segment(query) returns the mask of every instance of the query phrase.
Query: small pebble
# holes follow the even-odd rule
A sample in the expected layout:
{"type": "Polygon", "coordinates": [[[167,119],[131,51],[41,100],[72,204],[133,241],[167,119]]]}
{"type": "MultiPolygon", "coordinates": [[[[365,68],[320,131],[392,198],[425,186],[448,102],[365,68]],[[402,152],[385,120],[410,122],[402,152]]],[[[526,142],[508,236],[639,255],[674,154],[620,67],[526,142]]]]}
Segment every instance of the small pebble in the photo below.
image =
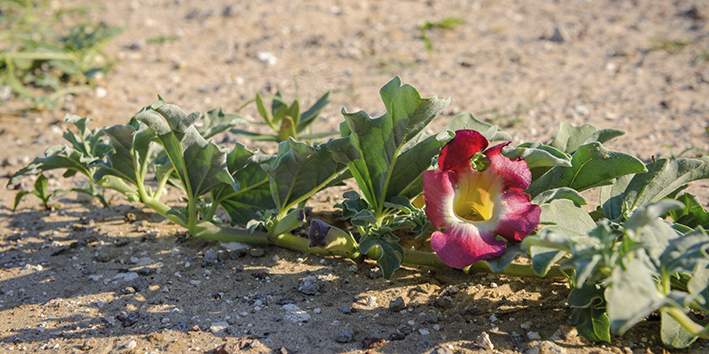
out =
{"type": "Polygon", "coordinates": [[[298,289],[299,292],[308,295],[316,295],[325,285],[324,283],[319,281],[316,277],[311,275],[303,279],[300,283],[298,289]]]}
{"type": "Polygon", "coordinates": [[[541,340],[541,337],[539,333],[532,331],[531,331],[527,333],[527,337],[531,340],[541,340]]]}
{"type": "Polygon", "coordinates": [[[255,258],[262,257],[265,255],[265,249],[255,248],[249,252],[250,256],[255,258]]]}
{"type": "Polygon", "coordinates": [[[348,330],[338,334],[335,340],[339,343],[347,343],[351,342],[354,338],[354,331],[350,330],[348,330]]]}

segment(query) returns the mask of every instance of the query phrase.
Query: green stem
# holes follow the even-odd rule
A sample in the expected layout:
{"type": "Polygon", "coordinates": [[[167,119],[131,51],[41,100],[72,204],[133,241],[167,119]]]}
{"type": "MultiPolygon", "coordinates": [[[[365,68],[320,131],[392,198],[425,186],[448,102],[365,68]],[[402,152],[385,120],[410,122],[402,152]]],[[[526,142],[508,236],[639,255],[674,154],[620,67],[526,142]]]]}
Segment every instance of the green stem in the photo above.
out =
{"type": "Polygon", "coordinates": [[[345,256],[348,251],[342,250],[336,250],[332,251],[319,247],[309,247],[310,241],[305,238],[294,236],[290,234],[282,234],[275,238],[269,238],[268,233],[257,231],[250,233],[244,229],[220,227],[209,222],[203,222],[197,225],[197,232],[193,234],[196,237],[222,242],[239,242],[272,245],[303,253],[323,255],[328,255],[345,256]]]}
{"type": "Polygon", "coordinates": [[[145,197],[142,201],[145,205],[149,207],[164,217],[189,230],[188,224],[183,221],[178,215],[172,214],[167,214],[172,208],[164,204],[158,200],[150,197],[145,197]]]}
{"type": "Polygon", "coordinates": [[[170,169],[170,170],[166,172],[162,178],[158,182],[158,184],[157,189],[153,195],[154,198],[159,200],[162,194],[171,174],[174,169],[170,169]]]}
{"type": "Polygon", "coordinates": [[[188,198],[188,207],[187,211],[188,215],[188,229],[190,233],[190,234],[194,235],[198,232],[196,218],[197,211],[196,208],[196,198],[188,198]]]}
{"type": "Polygon", "coordinates": [[[203,216],[203,220],[209,221],[212,220],[216,212],[217,207],[219,206],[219,202],[215,199],[215,196],[213,192],[212,195],[212,202],[206,214],[206,215],[203,216]]]}
{"type": "MultiPolygon", "coordinates": [[[[545,276],[540,276],[535,273],[531,265],[527,265],[511,264],[505,268],[502,272],[498,273],[494,272],[485,262],[480,261],[462,270],[467,273],[475,273],[479,272],[518,277],[533,278],[568,278],[568,275],[558,266],[552,267],[545,276]]],[[[404,249],[404,264],[432,266],[443,268],[449,268],[451,267],[441,261],[439,257],[434,253],[412,250],[408,249],[404,249]]],[[[377,259],[381,258],[381,249],[373,246],[367,254],[368,258],[377,259]]]]}

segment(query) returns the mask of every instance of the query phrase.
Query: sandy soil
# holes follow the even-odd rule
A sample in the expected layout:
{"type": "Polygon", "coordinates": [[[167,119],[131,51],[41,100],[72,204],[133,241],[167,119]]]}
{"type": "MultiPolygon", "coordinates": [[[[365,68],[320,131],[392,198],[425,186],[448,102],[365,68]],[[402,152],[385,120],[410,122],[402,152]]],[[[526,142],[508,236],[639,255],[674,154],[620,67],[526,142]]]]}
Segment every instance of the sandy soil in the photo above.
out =
{"type": "MultiPolygon", "coordinates": [[[[396,74],[419,89],[423,96],[452,97],[452,104],[430,129],[438,132],[451,116],[468,110],[507,129],[518,143],[537,140],[549,142],[561,121],[627,130],[627,134],[608,146],[649,160],[696,147],[690,154],[709,150],[706,128],[709,122],[709,61],[702,61],[709,48],[709,6],[703,1],[519,1],[408,0],[394,1],[340,0],[250,1],[116,0],[97,3],[93,20],[127,28],[106,50],[119,61],[93,92],[64,98],[56,112],[23,111],[28,102],[8,101],[0,107],[0,136],[2,140],[2,182],[50,145],[62,143],[63,117],[67,112],[95,118],[96,127],[123,123],[159,95],[189,111],[206,111],[220,105],[231,112],[259,92],[299,96],[306,105],[331,89],[333,102],[325,111],[315,130],[332,130],[341,122],[340,108],[382,113],[378,90],[396,74]],[[464,22],[452,30],[429,30],[433,51],[427,53],[418,27],[448,17],[460,17],[464,22]],[[667,44],[671,41],[687,41],[682,49],[667,44]]],[[[588,344],[569,327],[571,310],[564,302],[569,288],[564,281],[521,279],[437,269],[403,267],[388,281],[378,278],[375,264],[307,255],[265,246],[229,252],[215,243],[186,238],[180,227],[155,221],[148,210],[113,197],[110,211],[70,194],[56,201],[62,208],[51,212],[40,210],[37,200],[27,196],[15,214],[11,210],[15,191],[1,190],[0,201],[0,352],[28,351],[62,353],[109,353],[206,352],[227,345],[216,352],[291,353],[465,353],[486,351],[540,353],[660,353],[659,319],[652,316],[621,337],[614,335],[612,343],[588,344]],[[303,280],[312,275],[321,287],[314,295],[299,291],[303,280]],[[390,303],[401,296],[403,307],[390,311],[390,303]],[[483,348],[485,332],[495,350],[483,348]]],[[[309,204],[322,217],[338,218],[331,211],[340,191],[316,196],[309,204]]],[[[51,188],[81,186],[81,179],[62,179],[59,173],[51,173],[51,188]]],[[[668,350],[673,353],[709,351],[708,342],[699,340],[690,350],[668,350]]],[[[693,184],[691,191],[708,201],[707,182],[693,184]]],[[[61,7],[95,3],[87,0],[61,1],[61,7]]],[[[245,143],[273,153],[275,145],[245,143]]],[[[169,193],[168,202],[179,202],[179,194],[169,193]]],[[[27,179],[19,188],[30,188],[33,182],[27,179]]],[[[241,113],[256,116],[252,106],[241,113]]]]}

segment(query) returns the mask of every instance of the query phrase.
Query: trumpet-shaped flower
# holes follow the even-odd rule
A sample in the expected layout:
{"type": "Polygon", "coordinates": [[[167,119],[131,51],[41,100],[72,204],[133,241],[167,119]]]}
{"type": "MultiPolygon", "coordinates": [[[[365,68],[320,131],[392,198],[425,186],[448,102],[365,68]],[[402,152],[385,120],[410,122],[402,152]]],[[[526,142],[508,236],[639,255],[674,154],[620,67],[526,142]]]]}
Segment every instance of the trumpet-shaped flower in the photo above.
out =
{"type": "Polygon", "coordinates": [[[506,245],[506,241],[495,239],[498,235],[510,241],[520,241],[537,226],[540,218],[541,208],[530,203],[530,196],[523,192],[531,183],[531,173],[524,159],[511,160],[501,154],[501,149],[509,143],[499,144],[486,150],[488,143],[487,139],[474,130],[460,130],[448,144],[442,148],[438,161],[440,169],[423,172],[423,181],[427,215],[434,227],[439,230],[432,233],[431,244],[433,249],[444,263],[456,268],[463,268],[481,260],[503,255],[506,245]]]}

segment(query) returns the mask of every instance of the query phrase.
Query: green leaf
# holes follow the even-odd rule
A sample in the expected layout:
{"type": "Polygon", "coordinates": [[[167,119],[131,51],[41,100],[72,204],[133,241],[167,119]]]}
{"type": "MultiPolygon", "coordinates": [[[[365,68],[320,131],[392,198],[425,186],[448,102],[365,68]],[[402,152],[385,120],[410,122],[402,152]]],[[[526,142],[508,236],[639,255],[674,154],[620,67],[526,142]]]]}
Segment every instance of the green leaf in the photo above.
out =
{"type": "Polygon", "coordinates": [[[695,299],[695,305],[701,308],[705,312],[709,312],[709,265],[705,265],[696,268],[693,272],[691,278],[687,283],[687,290],[695,299]]]}
{"type": "MultiPolygon", "coordinates": [[[[299,133],[312,124],[326,106],[331,102],[330,97],[330,93],[329,91],[318,99],[316,103],[301,114],[300,118],[296,131],[299,133]]],[[[301,137],[301,139],[306,139],[305,137],[301,137]]]]}
{"type": "Polygon", "coordinates": [[[704,267],[709,264],[709,257],[707,251],[709,248],[709,236],[701,227],[688,234],[671,239],[664,251],[659,258],[662,268],[663,273],[672,274],[680,272],[690,274],[698,267],[704,267]]]}
{"type": "Polygon", "coordinates": [[[40,174],[35,182],[34,187],[34,194],[40,198],[46,205],[50,196],[48,189],[48,180],[44,174],[40,174]]]}
{"type": "MultiPolygon", "coordinates": [[[[567,199],[554,200],[550,203],[541,205],[540,224],[552,224],[544,227],[540,231],[540,236],[549,233],[553,233],[561,236],[567,240],[573,241],[588,238],[587,233],[595,228],[596,224],[586,211],[578,206],[573,202],[567,199]]],[[[561,249],[534,245],[529,248],[529,252],[532,259],[534,272],[541,276],[545,275],[554,263],[560,260],[567,252],[561,249]]]]}
{"type": "Polygon", "coordinates": [[[660,257],[669,245],[671,240],[681,235],[660,217],[665,215],[672,209],[681,207],[681,204],[675,200],[665,199],[653,204],[648,205],[641,209],[634,211],[632,215],[625,223],[624,227],[626,236],[633,241],[641,243],[643,248],[655,265],[661,264],[660,257]]]}
{"type": "Polygon", "coordinates": [[[529,168],[561,166],[572,167],[571,156],[560,151],[553,147],[546,145],[544,145],[540,142],[529,142],[521,144],[515,148],[505,147],[502,150],[503,155],[513,160],[518,158],[525,160],[529,168]]]}
{"type": "Polygon", "coordinates": [[[346,165],[333,160],[332,153],[328,147],[328,143],[320,145],[310,146],[304,143],[295,141],[291,138],[279,144],[279,150],[272,165],[266,164],[261,165],[269,175],[271,193],[280,213],[284,212],[295,205],[309,198],[315,193],[342,175],[346,165]]]}
{"type": "Polygon", "coordinates": [[[289,108],[288,104],[284,101],[279,90],[275,95],[269,96],[272,100],[271,107],[272,117],[272,121],[274,125],[280,123],[281,120],[288,114],[289,108]]]}
{"type": "Polygon", "coordinates": [[[92,130],[88,129],[88,124],[94,120],[87,117],[81,117],[70,114],[66,114],[63,121],[74,125],[79,133],[78,135],[68,130],[63,133],[63,137],[70,142],[73,148],[81,153],[86,158],[97,159],[101,159],[105,153],[109,151],[110,147],[101,140],[104,135],[103,129],[99,128],[96,128],[92,130]]]}
{"type": "Polygon", "coordinates": [[[84,155],[71,147],[55,145],[48,148],[45,152],[45,158],[37,157],[30,163],[12,176],[7,183],[8,188],[14,185],[22,179],[29,176],[37,175],[50,170],[59,169],[67,169],[63,177],[70,177],[78,172],[83,174],[90,178],[93,174],[93,168],[88,166],[96,159],[84,159],[84,155]]]}
{"type": "Polygon", "coordinates": [[[613,129],[600,129],[587,124],[579,127],[575,127],[566,122],[560,123],[559,131],[550,145],[565,153],[572,154],[581,146],[593,142],[603,143],[626,133],[624,131],[613,129]]]}
{"type": "Polygon", "coordinates": [[[625,210],[623,204],[624,193],[627,187],[636,174],[627,174],[617,178],[615,183],[600,188],[599,202],[602,207],[602,213],[604,217],[610,220],[617,220],[622,215],[625,210]]]}
{"type": "Polygon", "coordinates": [[[687,348],[698,338],[692,334],[676,320],[665,311],[661,311],[661,337],[664,345],[671,348],[687,348]]]}
{"type": "Polygon", "coordinates": [[[227,166],[238,186],[238,191],[231,186],[224,186],[217,189],[213,192],[213,199],[222,206],[230,216],[232,224],[246,224],[250,220],[258,218],[257,212],[277,208],[272,196],[269,184],[269,174],[260,166],[264,164],[270,164],[274,161],[275,156],[255,154],[247,149],[241,144],[237,143],[233,150],[227,156],[227,166]]]}
{"type": "Polygon", "coordinates": [[[587,202],[583,196],[578,192],[570,188],[564,187],[559,188],[547,190],[537,195],[531,202],[534,204],[540,205],[551,202],[551,201],[561,199],[567,199],[579,205],[586,205],[587,202]]]}
{"type": "Polygon", "coordinates": [[[477,120],[469,111],[464,113],[461,113],[451,118],[445,128],[447,130],[454,131],[467,129],[479,131],[489,142],[498,141],[512,141],[512,136],[504,132],[495,125],[477,120]]]}
{"type": "Polygon", "coordinates": [[[659,200],[669,195],[678,189],[682,188],[684,184],[697,180],[709,178],[709,157],[704,157],[701,159],[679,159],[671,161],[667,159],[661,159],[653,163],[647,164],[647,172],[635,175],[626,189],[622,201],[622,205],[627,207],[627,210],[631,210],[659,200]]]}
{"type": "Polygon", "coordinates": [[[161,142],[166,153],[185,187],[189,199],[198,197],[222,185],[233,185],[234,181],[226,167],[226,153],[212,142],[207,142],[197,131],[193,125],[201,114],[195,113],[187,115],[178,107],[159,100],[152,104],[150,109],[139,113],[134,117],[145,124],[156,133],[161,142]]]}
{"type": "Polygon", "coordinates": [[[361,253],[365,254],[373,247],[379,246],[381,250],[381,256],[377,259],[377,263],[382,270],[383,276],[386,279],[390,279],[394,271],[399,268],[404,259],[404,250],[397,242],[391,242],[385,238],[376,238],[365,234],[360,241],[359,246],[361,253]]]}
{"type": "Polygon", "coordinates": [[[270,113],[266,108],[263,102],[262,96],[258,93],[257,92],[255,100],[257,107],[257,109],[259,113],[264,120],[269,126],[274,127],[273,119],[272,118],[270,113]]]}
{"type": "Polygon", "coordinates": [[[12,210],[14,211],[12,212],[16,211],[17,207],[24,196],[30,194],[35,194],[31,191],[20,190],[15,196],[14,202],[12,210]]]}
{"type": "Polygon", "coordinates": [[[595,284],[587,283],[583,283],[581,287],[575,287],[571,289],[567,301],[569,306],[573,307],[571,322],[571,326],[575,327],[580,335],[592,342],[600,342],[598,341],[610,342],[610,322],[606,313],[606,303],[604,297],[604,288],[595,284]]]}
{"type": "Polygon", "coordinates": [[[8,187],[14,185],[20,180],[26,177],[39,174],[54,169],[67,169],[63,177],[70,177],[79,172],[91,179],[95,170],[92,166],[102,160],[104,154],[111,150],[110,146],[102,141],[104,134],[103,129],[98,128],[91,130],[88,129],[88,125],[93,119],[67,114],[64,119],[65,122],[75,125],[79,133],[78,135],[69,130],[65,131],[63,136],[72,146],[52,146],[46,149],[44,158],[37,157],[29,164],[13,175],[7,183],[8,187]]]}
{"type": "Polygon", "coordinates": [[[236,114],[230,114],[224,113],[221,106],[207,112],[203,119],[203,125],[196,127],[197,131],[201,134],[204,139],[208,139],[219,133],[238,125],[246,123],[246,121],[240,116],[236,114]]]}
{"type": "Polygon", "coordinates": [[[568,187],[580,191],[612,183],[614,178],[631,173],[645,172],[645,167],[641,161],[630,155],[609,150],[596,141],[581,146],[572,156],[572,167],[558,166],[554,167],[530,185],[526,192],[533,197],[546,190],[562,187],[568,187]]]}
{"type": "Polygon", "coordinates": [[[335,159],[348,165],[360,188],[364,197],[378,214],[383,211],[383,203],[400,193],[413,193],[413,185],[419,180],[422,172],[430,166],[431,158],[436,155],[445,143],[434,138],[427,137],[423,132],[424,128],[449,104],[449,100],[434,98],[421,98],[418,92],[410,85],[401,85],[400,77],[396,77],[379,91],[387,111],[383,116],[374,119],[364,112],[350,113],[343,112],[347,123],[340,126],[344,137],[333,141],[332,147],[335,159]],[[420,147],[417,143],[424,143],[420,147]]]}
{"type": "Polygon", "coordinates": [[[144,126],[140,131],[130,125],[116,125],[105,129],[106,135],[109,136],[113,150],[107,154],[108,158],[108,163],[98,169],[94,176],[95,181],[101,180],[104,176],[109,175],[115,176],[123,179],[131,183],[136,186],[142,185],[150,167],[154,163],[156,158],[164,151],[159,144],[155,142],[156,136],[155,132],[144,126]]]}
{"type": "MultiPolygon", "coordinates": [[[[611,329],[621,335],[641,320],[646,317],[665,303],[664,299],[660,296],[660,292],[654,279],[654,273],[643,257],[638,257],[629,261],[624,267],[619,265],[614,268],[608,280],[608,286],[605,292],[605,298],[607,302],[607,313],[611,323],[611,329]]],[[[635,253],[639,256],[643,253],[635,253]]]]}
{"type": "Polygon", "coordinates": [[[676,210],[670,211],[670,215],[675,222],[693,228],[698,226],[709,227],[709,215],[703,207],[697,197],[688,193],[685,193],[675,198],[684,204],[684,208],[680,210],[676,210]]]}

